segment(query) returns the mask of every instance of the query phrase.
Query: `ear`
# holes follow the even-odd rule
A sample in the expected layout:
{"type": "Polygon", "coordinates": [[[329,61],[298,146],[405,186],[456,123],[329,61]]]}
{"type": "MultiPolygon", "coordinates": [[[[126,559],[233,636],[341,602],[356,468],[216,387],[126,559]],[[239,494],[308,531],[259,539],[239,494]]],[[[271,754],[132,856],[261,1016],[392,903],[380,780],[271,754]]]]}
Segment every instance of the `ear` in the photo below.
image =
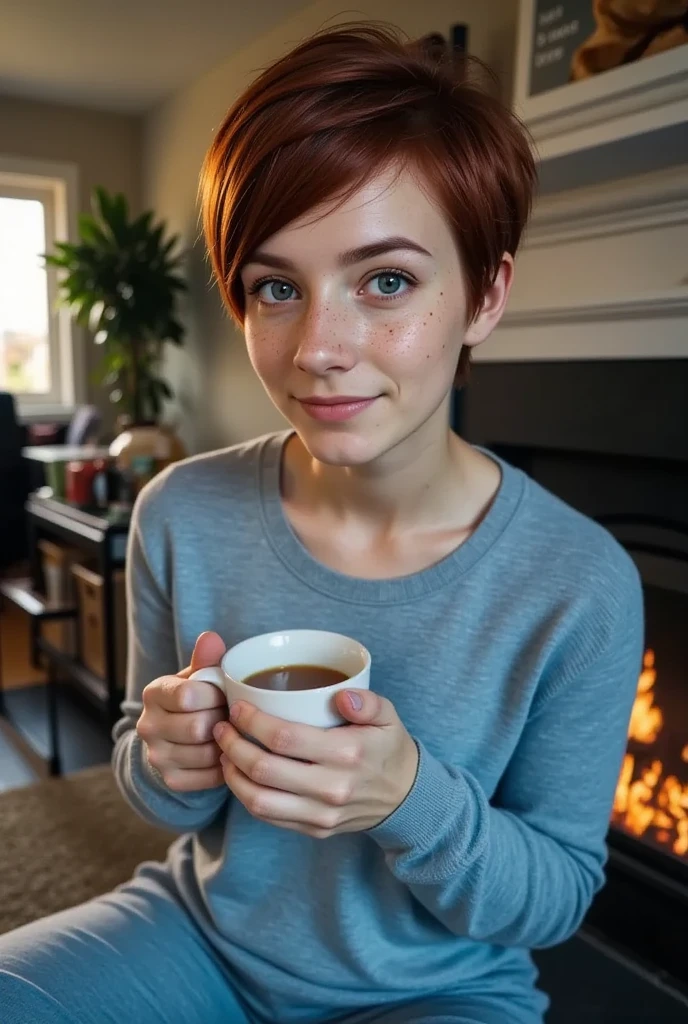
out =
{"type": "Polygon", "coordinates": [[[498,270],[492,285],[487,289],[480,309],[473,320],[468,326],[464,338],[464,344],[470,347],[474,347],[487,339],[499,322],[504,312],[513,281],[514,271],[514,261],[510,254],[504,253],[498,270]]]}

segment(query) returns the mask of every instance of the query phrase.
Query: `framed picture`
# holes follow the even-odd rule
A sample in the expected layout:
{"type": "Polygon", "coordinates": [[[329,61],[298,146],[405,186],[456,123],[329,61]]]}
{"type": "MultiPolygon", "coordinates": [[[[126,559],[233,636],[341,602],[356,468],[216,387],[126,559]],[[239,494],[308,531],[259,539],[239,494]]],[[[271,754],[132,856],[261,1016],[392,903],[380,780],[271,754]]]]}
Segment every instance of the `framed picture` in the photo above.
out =
{"type": "Polygon", "coordinates": [[[688,118],[688,0],[520,0],[517,68],[514,93],[515,107],[530,128],[543,159],[669,126],[684,126],[688,118]]]}
{"type": "Polygon", "coordinates": [[[457,73],[461,74],[461,61],[467,51],[468,39],[468,25],[458,22],[451,27],[449,39],[439,32],[432,32],[420,38],[420,46],[431,61],[440,65],[454,65],[457,73]]]}

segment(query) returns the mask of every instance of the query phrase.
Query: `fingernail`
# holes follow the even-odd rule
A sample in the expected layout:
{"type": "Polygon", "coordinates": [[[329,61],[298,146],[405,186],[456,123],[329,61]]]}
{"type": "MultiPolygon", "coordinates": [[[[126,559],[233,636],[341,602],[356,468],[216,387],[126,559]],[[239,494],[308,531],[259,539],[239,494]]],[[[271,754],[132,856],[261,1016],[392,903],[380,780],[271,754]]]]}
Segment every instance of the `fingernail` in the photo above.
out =
{"type": "Polygon", "coordinates": [[[213,735],[215,739],[218,743],[221,742],[223,736],[226,732],[227,727],[227,723],[223,722],[219,722],[214,726],[213,731],[213,735]]]}
{"type": "Polygon", "coordinates": [[[352,691],[347,691],[347,695],[352,708],[355,711],[359,711],[362,709],[363,703],[361,696],[357,693],[352,691]]]}
{"type": "Polygon", "coordinates": [[[229,716],[232,721],[236,721],[238,719],[241,710],[238,702],[234,702],[229,709],[229,716]]]}
{"type": "Polygon", "coordinates": [[[222,754],[220,758],[220,762],[223,766],[227,764],[229,762],[229,758],[224,754],[222,754]]]}

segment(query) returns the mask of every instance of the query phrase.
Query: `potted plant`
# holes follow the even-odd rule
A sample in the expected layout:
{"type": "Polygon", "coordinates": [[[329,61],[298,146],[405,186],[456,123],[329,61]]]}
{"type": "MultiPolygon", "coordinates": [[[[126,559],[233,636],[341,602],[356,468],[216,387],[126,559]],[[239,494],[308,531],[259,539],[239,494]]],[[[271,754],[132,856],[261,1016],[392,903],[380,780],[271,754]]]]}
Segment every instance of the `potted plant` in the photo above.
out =
{"type": "Polygon", "coordinates": [[[179,237],[166,238],[164,223],[154,224],[152,210],[132,219],[124,194],[110,195],[103,187],[95,187],[92,196],[93,215],[84,213],[78,217],[78,243],[56,242],[54,254],[45,255],[46,262],[62,271],[59,283],[59,302],[68,306],[75,321],[92,333],[94,342],[104,350],[95,372],[96,379],[109,389],[110,400],[118,407],[120,423],[128,427],[113,443],[112,454],[150,454],[160,462],[170,461],[184,453],[173,434],[158,424],[164,400],[174,396],[170,386],[160,373],[165,343],[182,344],[184,330],[175,313],[178,295],[187,288],[179,272],[182,255],[173,253],[179,237]],[[177,454],[164,456],[161,436],[168,438],[167,447],[177,448],[177,454]]]}

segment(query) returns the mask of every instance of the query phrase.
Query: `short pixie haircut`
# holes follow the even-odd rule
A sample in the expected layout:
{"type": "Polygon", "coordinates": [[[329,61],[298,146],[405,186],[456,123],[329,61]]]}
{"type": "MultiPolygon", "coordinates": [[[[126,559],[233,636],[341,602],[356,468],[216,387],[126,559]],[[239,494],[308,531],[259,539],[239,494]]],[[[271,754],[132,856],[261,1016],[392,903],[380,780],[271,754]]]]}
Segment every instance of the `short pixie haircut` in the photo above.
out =
{"type": "MultiPolygon", "coordinates": [[[[264,70],[234,103],[219,128],[205,158],[200,181],[202,222],[211,263],[225,305],[239,326],[244,325],[245,299],[240,272],[252,253],[268,238],[321,203],[345,201],[363,185],[388,167],[409,168],[443,212],[456,240],[466,287],[469,323],[479,311],[487,289],[493,283],[504,253],[515,254],[530,211],[536,180],[535,165],[527,132],[516,116],[500,101],[451,65],[434,62],[420,42],[409,42],[397,28],[376,22],[348,23],[317,32],[264,70]]],[[[456,386],[465,383],[471,350],[464,346],[457,367],[456,386]]]]}

